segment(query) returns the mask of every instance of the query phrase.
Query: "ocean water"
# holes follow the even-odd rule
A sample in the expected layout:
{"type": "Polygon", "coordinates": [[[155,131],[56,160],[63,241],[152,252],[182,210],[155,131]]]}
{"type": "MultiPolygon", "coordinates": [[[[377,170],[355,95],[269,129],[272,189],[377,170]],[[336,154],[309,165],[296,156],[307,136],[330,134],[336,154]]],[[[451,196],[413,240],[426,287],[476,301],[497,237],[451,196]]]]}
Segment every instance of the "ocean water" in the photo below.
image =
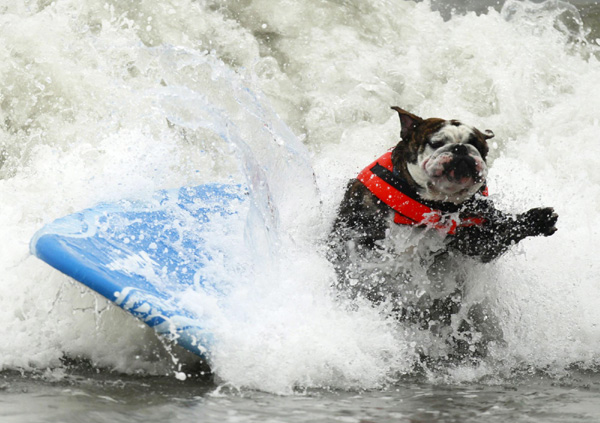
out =
{"type": "Polygon", "coordinates": [[[593,1],[532,0],[485,1],[317,0],[131,1],[0,1],[0,237],[0,417],[3,422],[60,421],[271,421],[592,422],[600,420],[600,265],[597,250],[600,227],[600,5],[593,1]],[[392,104],[422,116],[456,118],[496,133],[490,155],[489,189],[496,202],[509,211],[552,205],[559,215],[558,232],[550,238],[528,239],[491,264],[473,265],[466,284],[467,301],[487,300],[498,318],[505,339],[480,363],[417,369],[418,350],[436,350],[436,336],[405,327],[366,304],[346,304],[331,288],[335,275],[322,250],[347,180],[399,140],[399,123],[392,104]],[[156,190],[216,181],[247,184],[252,195],[240,260],[251,264],[247,273],[218,275],[236,282],[225,308],[212,324],[218,340],[209,370],[192,355],[159,339],[152,330],[30,255],[29,239],[44,223],[103,201],[148,197],[156,190]]]}

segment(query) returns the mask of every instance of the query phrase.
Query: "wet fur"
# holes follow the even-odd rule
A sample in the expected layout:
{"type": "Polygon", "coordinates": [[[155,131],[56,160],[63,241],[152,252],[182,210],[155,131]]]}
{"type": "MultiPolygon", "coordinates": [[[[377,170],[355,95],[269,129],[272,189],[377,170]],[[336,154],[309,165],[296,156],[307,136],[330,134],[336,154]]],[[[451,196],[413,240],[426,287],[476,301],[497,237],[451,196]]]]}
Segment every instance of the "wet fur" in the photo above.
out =
{"type": "MultiPolygon", "coordinates": [[[[552,235],[556,230],[557,216],[552,208],[535,208],[520,214],[509,214],[496,209],[489,198],[477,194],[459,203],[451,202],[421,201],[431,208],[449,212],[459,212],[462,217],[473,216],[485,217],[487,223],[481,226],[459,227],[455,234],[446,236],[444,250],[435,252],[434,262],[440,258],[446,259],[450,256],[456,262],[462,256],[472,257],[482,262],[489,262],[499,257],[513,245],[527,237],[552,235]]],[[[382,202],[359,181],[354,179],[349,182],[332,228],[330,239],[330,258],[337,270],[340,289],[349,289],[346,272],[354,253],[360,254],[381,248],[381,243],[386,237],[393,223],[394,211],[382,202]]],[[[416,162],[425,141],[449,122],[453,125],[460,125],[459,121],[448,121],[436,118],[424,120],[401,109],[394,108],[399,114],[401,122],[401,140],[392,151],[393,170],[418,191],[424,189],[415,182],[408,168],[408,164],[416,162]]],[[[410,305],[402,304],[394,310],[399,318],[417,323],[424,327],[431,327],[431,321],[448,325],[452,316],[459,311],[462,293],[460,289],[448,297],[433,299],[427,308],[414,312],[410,305]]],[[[363,281],[358,281],[358,286],[352,286],[352,290],[376,303],[383,301],[390,295],[386,289],[377,288],[377,292],[360,286],[363,281]]],[[[475,139],[471,140],[485,161],[488,152],[487,139],[494,135],[490,131],[484,133],[472,127],[472,135],[475,139]]],[[[427,229],[413,226],[405,227],[405,231],[422,231],[427,229]]],[[[465,320],[460,328],[463,332],[470,327],[465,320]]],[[[480,321],[488,320],[482,311],[480,321]]],[[[470,322],[477,321],[475,317],[470,322]]]]}
{"type": "MultiPolygon", "coordinates": [[[[449,235],[448,250],[468,256],[474,257],[483,262],[490,262],[505,253],[509,248],[527,237],[543,235],[550,236],[556,231],[555,223],[558,217],[552,208],[534,208],[524,213],[515,215],[506,213],[494,208],[493,203],[486,198],[481,197],[465,202],[458,210],[467,215],[484,217],[487,221],[484,226],[460,227],[454,235],[449,235]]],[[[360,247],[373,248],[376,241],[384,239],[386,232],[393,220],[394,212],[374,195],[359,181],[355,179],[349,183],[341,203],[331,232],[332,238],[331,246],[335,249],[338,244],[349,241],[352,231],[354,240],[360,247]]],[[[428,202],[433,208],[443,210],[445,205],[428,202]]]]}

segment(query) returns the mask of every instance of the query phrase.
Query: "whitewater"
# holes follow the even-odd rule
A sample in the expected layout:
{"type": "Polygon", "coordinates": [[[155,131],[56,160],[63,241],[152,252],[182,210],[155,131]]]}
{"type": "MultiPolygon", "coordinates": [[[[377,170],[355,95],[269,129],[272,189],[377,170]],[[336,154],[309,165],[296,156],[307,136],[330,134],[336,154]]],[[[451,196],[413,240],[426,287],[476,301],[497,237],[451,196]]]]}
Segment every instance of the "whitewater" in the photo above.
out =
{"type": "MultiPolygon", "coordinates": [[[[311,394],[351,409],[355,392],[376,392],[368,404],[385,408],[385,397],[399,391],[397,400],[431,389],[469,399],[473,389],[487,391],[489,386],[519,385],[515,378],[537,376],[550,383],[580,380],[597,396],[600,382],[600,265],[597,250],[600,227],[600,72],[597,12],[559,0],[509,0],[473,10],[439,11],[444,2],[283,0],[129,1],[0,1],[0,368],[13,402],[26,409],[29,397],[14,393],[22,386],[65,399],[48,385],[127,403],[131,398],[114,387],[122,382],[143,397],[157,398],[144,387],[162,385],[167,392],[163,417],[176,412],[168,402],[183,395],[184,387],[202,400],[204,417],[227,416],[226,407],[243,410],[240,398],[250,399],[256,422],[260,403],[279,400],[277,407],[303,408],[296,396],[311,394]],[[560,217],[555,236],[527,239],[491,264],[473,264],[466,286],[468,301],[488,300],[498,318],[507,344],[495,347],[483,362],[414,374],[420,348],[436,349],[433,336],[404,327],[369,304],[344,301],[332,288],[336,275],[323,250],[347,181],[398,141],[400,128],[394,105],[421,116],[457,119],[495,133],[490,153],[489,192],[504,210],[518,212],[537,206],[553,206],[560,217]],[[224,267],[217,276],[235,287],[224,308],[229,313],[217,313],[209,323],[219,341],[212,357],[210,382],[175,379],[195,365],[198,358],[158,338],[151,329],[29,254],[29,240],[45,223],[101,202],[150,198],[154,191],[209,182],[239,183],[249,187],[250,203],[242,245],[232,246],[245,272],[224,267]],[[102,377],[89,388],[81,379],[102,377]],[[110,395],[99,386],[111,385],[110,395]]],[[[272,421],[296,421],[283,412],[271,415],[272,421]]],[[[188,303],[208,306],[191,292],[188,303]]],[[[199,403],[183,415],[198,418],[199,403]]]]}

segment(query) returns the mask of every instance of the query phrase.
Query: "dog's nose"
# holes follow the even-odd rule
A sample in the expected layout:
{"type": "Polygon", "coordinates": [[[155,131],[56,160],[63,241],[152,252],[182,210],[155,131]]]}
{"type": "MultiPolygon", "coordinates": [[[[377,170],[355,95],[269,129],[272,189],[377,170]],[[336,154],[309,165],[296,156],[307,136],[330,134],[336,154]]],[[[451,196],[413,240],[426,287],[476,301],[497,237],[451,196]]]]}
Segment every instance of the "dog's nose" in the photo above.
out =
{"type": "Polygon", "coordinates": [[[468,155],[468,148],[463,144],[454,144],[456,145],[452,146],[451,151],[454,155],[468,155]]]}

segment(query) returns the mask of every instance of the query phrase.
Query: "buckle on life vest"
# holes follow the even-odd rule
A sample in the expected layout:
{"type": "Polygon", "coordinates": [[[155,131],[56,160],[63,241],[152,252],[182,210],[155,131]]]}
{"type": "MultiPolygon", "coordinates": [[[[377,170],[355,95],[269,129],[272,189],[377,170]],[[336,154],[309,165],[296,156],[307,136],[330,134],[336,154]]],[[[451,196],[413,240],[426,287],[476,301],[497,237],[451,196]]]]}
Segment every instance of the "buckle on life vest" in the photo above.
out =
{"type": "Polygon", "coordinates": [[[461,226],[461,221],[458,217],[456,213],[450,214],[443,214],[437,210],[433,210],[429,213],[424,214],[421,223],[427,227],[433,228],[443,233],[452,235],[455,234],[457,227],[461,226]]]}

